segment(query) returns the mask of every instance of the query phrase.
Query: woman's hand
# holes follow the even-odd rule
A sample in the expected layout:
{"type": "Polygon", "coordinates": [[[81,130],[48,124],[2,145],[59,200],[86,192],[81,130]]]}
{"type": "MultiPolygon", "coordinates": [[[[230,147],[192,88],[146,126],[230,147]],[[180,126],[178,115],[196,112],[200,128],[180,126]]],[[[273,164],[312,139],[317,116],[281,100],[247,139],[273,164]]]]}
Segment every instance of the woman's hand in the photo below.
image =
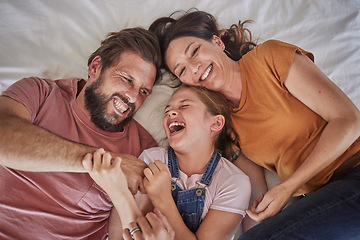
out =
{"type": "Polygon", "coordinates": [[[121,191],[123,190],[128,191],[127,182],[126,178],[120,167],[122,160],[119,156],[113,159],[110,153],[105,152],[103,148],[96,150],[94,154],[88,153],[90,154],[85,155],[82,162],[84,167],[88,172],[95,182],[102,188],[110,195],[114,191],[121,191]]]}
{"type": "Polygon", "coordinates": [[[136,221],[129,224],[131,228],[138,226],[140,227],[141,231],[136,231],[131,237],[129,229],[125,229],[123,236],[125,240],[133,240],[131,239],[140,240],[172,240],[175,238],[175,234],[172,228],[166,218],[161,213],[158,209],[154,209],[154,213],[151,212],[146,215],[146,217],[142,216],[138,217],[136,221]]]}
{"type": "Polygon", "coordinates": [[[144,172],[145,177],[143,181],[146,192],[148,196],[154,205],[160,201],[165,197],[171,196],[171,175],[167,165],[158,160],[148,165],[148,168],[145,169],[144,172]]]}
{"type": "Polygon", "coordinates": [[[262,195],[255,201],[250,210],[246,210],[249,217],[258,222],[260,222],[279,213],[287,203],[293,194],[293,190],[288,187],[284,182],[280,184],[276,185],[272,188],[264,195],[262,195]]]}

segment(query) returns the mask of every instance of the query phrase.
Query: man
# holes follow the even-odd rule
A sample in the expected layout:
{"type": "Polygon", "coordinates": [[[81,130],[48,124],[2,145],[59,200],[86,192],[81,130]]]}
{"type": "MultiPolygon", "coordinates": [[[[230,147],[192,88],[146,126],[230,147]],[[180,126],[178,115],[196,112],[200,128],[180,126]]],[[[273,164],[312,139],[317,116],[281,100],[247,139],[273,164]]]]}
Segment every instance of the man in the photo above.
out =
{"type": "Polygon", "coordinates": [[[143,170],[146,165],[136,158],[144,149],[155,146],[156,142],[132,117],[150,93],[158,73],[161,57],[156,37],[151,33],[141,28],[133,28],[110,34],[90,57],[88,63],[88,80],[78,79],[65,79],[53,81],[47,79],[33,78],[22,79],[11,86],[0,95],[0,165],[0,206],[0,239],[104,239],[114,219],[118,218],[108,195],[92,180],[83,167],[81,161],[84,155],[100,147],[123,159],[121,167],[126,176],[129,188],[133,194],[142,189],[143,170]]]}

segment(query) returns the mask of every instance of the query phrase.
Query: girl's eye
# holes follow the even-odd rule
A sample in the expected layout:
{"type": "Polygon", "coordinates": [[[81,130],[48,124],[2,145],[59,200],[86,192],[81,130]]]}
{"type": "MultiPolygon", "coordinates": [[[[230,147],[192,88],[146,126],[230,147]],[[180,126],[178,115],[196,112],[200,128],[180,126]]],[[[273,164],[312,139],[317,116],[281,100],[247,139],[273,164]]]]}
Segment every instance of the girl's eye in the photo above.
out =
{"type": "Polygon", "coordinates": [[[181,105],[181,108],[185,108],[189,106],[190,105],[181,105]]]}
{"type": "Polygon", "coordinates": [[[170,108],[166,108],[164,111],[165,115],[169,113],[170,112],[170,108]]]}
{"type": "Polygon", "coordinates": [[[185,68],[182,68],[179,74],[179,76],[180,78],[183,74],[185,70],[185,68]]]}

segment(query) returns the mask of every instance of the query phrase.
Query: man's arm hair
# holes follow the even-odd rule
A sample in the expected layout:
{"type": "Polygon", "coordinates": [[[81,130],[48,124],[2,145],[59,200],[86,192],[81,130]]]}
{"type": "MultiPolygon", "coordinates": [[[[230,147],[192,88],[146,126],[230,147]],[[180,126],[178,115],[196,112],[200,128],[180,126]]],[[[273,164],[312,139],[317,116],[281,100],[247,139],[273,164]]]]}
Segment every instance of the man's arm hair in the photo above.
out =
{"type": "Polygon", "coordinates": [[[81,163],[81,161],[84,155],[89,152],[94,152],[95,148],[64,139],[42,128],[31,123],[31,117],[29,112],[24,105],[8,97],[0,96],[0,164],[15,169],[29,171],[55,171],[78,172],[86,172],[81,163]]]}

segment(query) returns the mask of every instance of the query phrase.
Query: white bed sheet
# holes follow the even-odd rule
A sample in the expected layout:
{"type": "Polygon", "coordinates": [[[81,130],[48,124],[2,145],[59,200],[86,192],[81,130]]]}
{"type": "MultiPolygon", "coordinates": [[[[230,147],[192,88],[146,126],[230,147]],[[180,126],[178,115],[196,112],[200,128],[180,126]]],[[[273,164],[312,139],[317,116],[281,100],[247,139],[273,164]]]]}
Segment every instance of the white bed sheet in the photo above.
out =
{"type": "MultiPolygon", "coordinates": [[[[179,10],[187,10],[192,7],[212,13],[217,18],[220,27],[227,27],[241,20],[251,19],[255,22],[248,26],[252,32],[254,37],[259,39],[259,43],[269,39],[277,39],[294,44],[314,53],[316,63],[322,71],[346,93],[359,108],[360,104],[360,0],[223,0],[219,1],[207,0],[185,0],[181,1],[169,0],[33,0],[26,1],[19,0],[0,0],[0,92],[14,82],[24,77],[36,76],[54,79],[73,77],[87,78],[87,58],[99,45],[100,41],[111,31],[117,31],[123,28],[141,26],[147,28],[155,18],[169,15],[173,12],[179,10]]],[[[166,146],[165,135],[162,128],[162,120],[163,108],[171,94],[171,89],[164,85],[155,86],[153,93],[146,101],[136,116],[137,120],[151,133],[161,146],[166,146]]],[[[276,183],[277,179],[268,174],[268,182],[276,183]]]]}

